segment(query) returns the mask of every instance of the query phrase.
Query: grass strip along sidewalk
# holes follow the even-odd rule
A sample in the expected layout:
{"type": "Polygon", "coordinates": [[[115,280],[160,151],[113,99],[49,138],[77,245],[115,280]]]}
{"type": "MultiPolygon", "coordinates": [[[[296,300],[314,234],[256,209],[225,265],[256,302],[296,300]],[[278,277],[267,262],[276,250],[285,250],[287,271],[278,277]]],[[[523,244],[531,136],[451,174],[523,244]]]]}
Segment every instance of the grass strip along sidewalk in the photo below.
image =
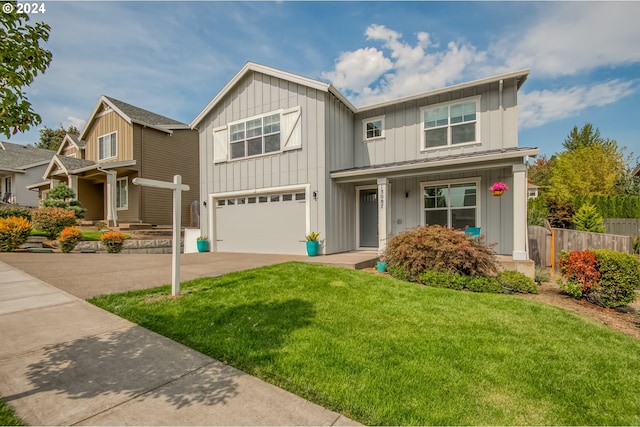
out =
{"type": "Polygon", "coordinates": [[[92,303],[208,355],[367,425],[640,425],[640,342],[574,313],[511,295],[473,293],[425,287],[365,272],[301,263],[287,263],[211,278],[205,278],[183,283],[181,297],[171,298],[169,286],[94,298],[92,303]]]}

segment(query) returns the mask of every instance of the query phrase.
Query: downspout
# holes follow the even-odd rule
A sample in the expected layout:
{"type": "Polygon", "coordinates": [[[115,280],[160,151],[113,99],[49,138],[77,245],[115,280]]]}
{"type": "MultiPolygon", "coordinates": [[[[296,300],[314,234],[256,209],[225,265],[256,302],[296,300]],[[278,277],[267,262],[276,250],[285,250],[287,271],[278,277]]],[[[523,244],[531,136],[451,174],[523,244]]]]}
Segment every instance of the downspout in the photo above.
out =
{"type": "Polygon", "coordinates": [[[500,149],[504,149],[504,140],[503,117],[503,90],[504,80],[500,78],[499,83],[499,107],[500,115],[499,113],[500,127],[500,132],[501,140],[500,149]]]}

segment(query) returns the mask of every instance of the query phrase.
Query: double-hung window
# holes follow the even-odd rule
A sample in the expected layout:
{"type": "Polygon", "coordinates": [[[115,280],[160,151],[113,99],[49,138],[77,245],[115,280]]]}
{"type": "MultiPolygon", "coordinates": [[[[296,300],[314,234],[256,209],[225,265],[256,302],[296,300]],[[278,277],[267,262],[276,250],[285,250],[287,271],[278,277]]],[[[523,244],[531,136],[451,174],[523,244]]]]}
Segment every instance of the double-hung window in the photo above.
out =
{"type": "Polygon", "coordinates": [[[382,117],[368,118],[363,120],[363,129],[364,141],[367,141],[382,138],[384,137],[384,117],[380,116],[382,117]]]}
{"type": "Polygon", "coordinates": [[[463,229],[466,227],[476,227],[479,222],[478,216],[479,210],[477,189],[479,188],[479,181],[475,181],[450,183],[438,183],[434,184],[426,183],[422,185],[423,191],[423,216],[422,223],[425,225],[439,225],[459,229],[463,229]]]}
{"type": "Polygon", "coordinates": [[[98,160],[103,160],[115,157],[117,156],[117,136],[116,132],[108,134],[98,138],[98,160]]]}
{"type": "Polygon", "coordinates": [[[116,181],[116,209],[128,209],[128,177],[118,178],[116,181]]]}
{"type": "Polygon", "coordinates": [[[230,125],[230,159],[236,159],[261,155],[281,151],[280,126],[280,113],[276,113],[253,118],[251,119],[230,125]]]}
{"type": "Polygon", "coordinates": [[[478,142],[478,137],[477,120],[478,100],[471,100],[463,102],[453,103],[436,107],[426,108],[422,110],[423,118],[423,149],[443,147],[460,144],[478,142]]]}

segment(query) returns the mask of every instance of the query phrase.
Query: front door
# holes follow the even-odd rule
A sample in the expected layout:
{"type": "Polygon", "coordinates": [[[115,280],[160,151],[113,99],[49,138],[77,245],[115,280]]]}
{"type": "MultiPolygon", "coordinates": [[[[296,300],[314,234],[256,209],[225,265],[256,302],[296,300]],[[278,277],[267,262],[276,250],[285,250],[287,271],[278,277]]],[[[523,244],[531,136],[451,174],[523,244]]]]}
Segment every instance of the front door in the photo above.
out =
{"type": "Polygon", "coordinates": [[[377,189],[363,189],[359,190],[359,235],[360,247],[378,247],[379,242],[378,235],[378,208],[377,203],[378,199],[377,194],[377,189]]]}

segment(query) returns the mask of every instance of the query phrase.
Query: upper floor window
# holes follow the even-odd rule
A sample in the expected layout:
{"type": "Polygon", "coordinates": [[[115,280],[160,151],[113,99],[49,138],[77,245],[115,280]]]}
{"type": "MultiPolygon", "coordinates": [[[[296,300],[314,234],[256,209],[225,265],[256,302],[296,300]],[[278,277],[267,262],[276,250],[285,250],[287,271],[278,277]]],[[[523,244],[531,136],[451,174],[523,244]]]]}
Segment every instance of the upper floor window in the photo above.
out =
{"type": "Polygon", "coordinates": [[[230,143],[230,158],[235,159],[261,155],[281,150],[280,131],[280,113],[276,113],[253,118],[237,123],[231,124],[229,133],[230,143]]]}
{"type": "Polygon", "coordinates": [[[384,137],[384,117],[380,117],[370,118],[363,120],[363,128],[364,140],[367,141],[384,137]]]}
{"type": "Polygon", "coordinates": [[[110,158],[116,157],[117,153],[117,135],[115,131],[113,133],[102,136],[98,138],[98,160],[102,160],[110,158]]]}
{"type": "Polygon", "coordinates": [[[477,100],[463,102],[423,109],[423,149],[433,148],[473,142],[477,142],[477,112],[478,104],[477,100]]]}

